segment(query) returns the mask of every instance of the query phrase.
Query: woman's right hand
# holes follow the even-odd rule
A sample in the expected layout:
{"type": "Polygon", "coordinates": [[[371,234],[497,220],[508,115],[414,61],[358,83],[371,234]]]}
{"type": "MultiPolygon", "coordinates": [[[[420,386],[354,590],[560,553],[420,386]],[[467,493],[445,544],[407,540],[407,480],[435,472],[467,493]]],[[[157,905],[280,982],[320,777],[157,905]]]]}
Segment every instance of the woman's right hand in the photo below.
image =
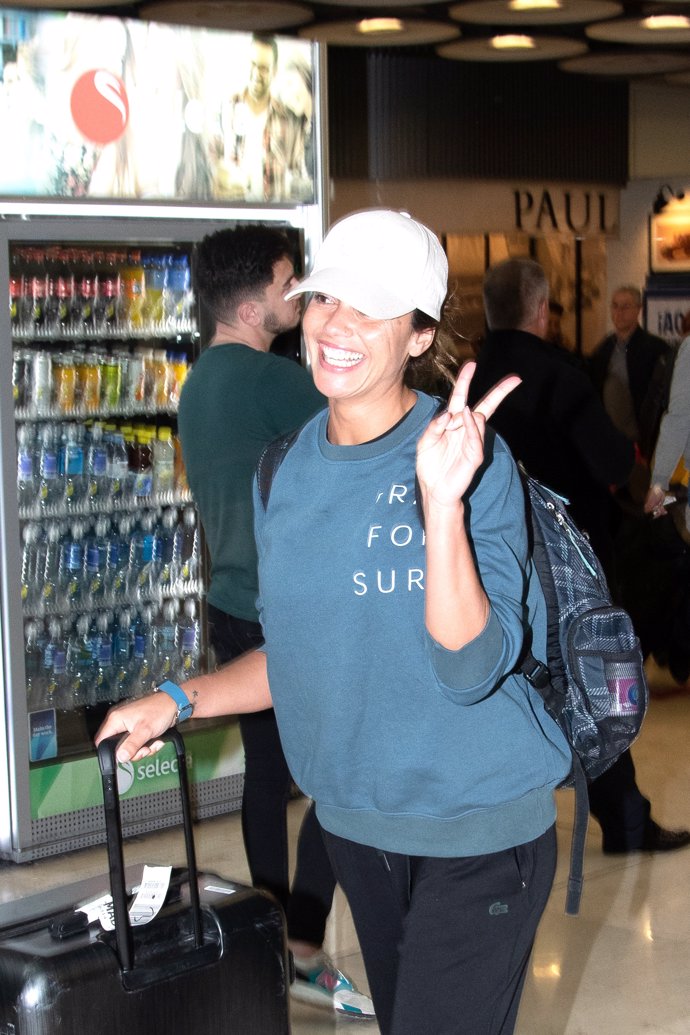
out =
{"type": "Polygon", "coordinates": [[[154,693],[145,697],[124,703],[111,708],[95,737],[96,746],[104,739],[119,734],[128,734],[119,745],[116,754],[117,761],[122,762],[139,760],[155,753],[163,747],[164,742],[158,739],[165,731],[173,725],[177,714],[177,705],[167,693],[154,693]]]}

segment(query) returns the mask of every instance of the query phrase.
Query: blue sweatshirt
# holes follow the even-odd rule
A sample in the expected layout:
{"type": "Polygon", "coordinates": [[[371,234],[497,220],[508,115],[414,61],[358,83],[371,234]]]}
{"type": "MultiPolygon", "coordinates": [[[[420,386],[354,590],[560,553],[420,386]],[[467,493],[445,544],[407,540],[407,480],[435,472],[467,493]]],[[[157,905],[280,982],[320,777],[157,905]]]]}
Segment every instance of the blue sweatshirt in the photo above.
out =
{"type": "Polygon", "coordinates": [[[533,653],[545,657],[545,606],[536,576],[531,579],[522,485],[506,444],[487,430],[486,459],[466,499],[466,516],[482,583],[492,606],[482,634],[458,651],[447,650],[429,637],[424,620],[425,543],[415,492],[416,442],[436,410],[436,400],[421,394],[405,419],[381,439],[358,446],[335,446],[326,441],[327,411],[308,421],[275,476],[266,513],[255,493],[256,534],[259,557],[260,614],[264,629],[270,687],[286,758],[297,784],[314,799],[321,825],[340,836],[389,851],[432,856],[467,856],[502,850],[540,836],[555,821],[554,789],[570,770],[570,752],[565,739],[524,677],[510,673],[519,659],[527,626],[533,628],[533,653]]]}

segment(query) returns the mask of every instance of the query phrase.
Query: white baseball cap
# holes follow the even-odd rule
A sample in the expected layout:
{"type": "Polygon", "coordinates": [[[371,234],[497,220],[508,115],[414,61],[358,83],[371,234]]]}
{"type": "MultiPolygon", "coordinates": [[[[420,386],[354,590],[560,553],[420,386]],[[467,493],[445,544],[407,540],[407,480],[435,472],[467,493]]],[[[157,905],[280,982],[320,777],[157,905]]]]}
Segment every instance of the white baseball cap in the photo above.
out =
{"type": "Polygon", "coordinates": [[[404,212],[382,209],[372,209],[351,214],[336,222],[328,232],[315,257],[312,272],[284,296],[288,300],[304,292],[320,292],[330,295],[374,319],[392,319],[418,309],[438,321],[447,292],[448,262],[440,242],[433,232],[404,212]]]}

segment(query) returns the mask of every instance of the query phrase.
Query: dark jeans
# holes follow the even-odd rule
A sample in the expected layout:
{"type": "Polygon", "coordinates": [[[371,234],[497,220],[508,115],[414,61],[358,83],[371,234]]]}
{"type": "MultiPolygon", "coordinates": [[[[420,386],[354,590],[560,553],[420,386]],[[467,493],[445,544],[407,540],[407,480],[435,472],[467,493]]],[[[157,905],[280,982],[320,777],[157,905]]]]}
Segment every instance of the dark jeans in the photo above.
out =
{"type": "MultiPolygon", "coordinates": [[[[323,941],[326,923],[332,905],[335,881],[313,804],[307,810],[299,833],[294,881],[290,889],[287,823],[287,806],[291,796],[292,780],[283,752],[273,710],[238,716],[245,755],[245,774],[242,808],[242,826],[245,849],[253,885],[270,890],[280,902],[286,914],[289,938],[320,946],[323,941]]],[[[208,610],[210,639],[220,666],[263,642],[260,624],[230,616],[209,604],[208,610]]]]}
{"type": "Polygon", "coordinates": [[[336,876],[348,900],[359,939],[381,1035],[510,1035],[513,1031],[535,934],[552,886],[556,863],[556,838],[554,826],[536,840],[504,851],[476,857],[454,858],[413,857],[381,851],[323,832],[336,876]]]}

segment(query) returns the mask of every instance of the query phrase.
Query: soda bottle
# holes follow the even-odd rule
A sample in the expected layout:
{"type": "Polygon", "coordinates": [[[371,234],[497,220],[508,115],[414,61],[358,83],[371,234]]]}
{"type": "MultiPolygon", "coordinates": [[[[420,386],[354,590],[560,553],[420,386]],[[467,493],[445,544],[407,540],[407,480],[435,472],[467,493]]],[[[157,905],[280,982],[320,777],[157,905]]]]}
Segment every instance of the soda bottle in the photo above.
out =
{"type": "Polygon", "coordinates": [[[55,437],[55,427],[51,424],[45,424],[40,431],[38,499],[42,509],[49,509],[57,502],[60,490],[58,475],[58,452],[55,437]]]}
{"type": "Polygon", "coordinates": [[[166,494],[172,496],[175,486],[175,452],[172,437],[172,430],[168,427],[159,427],[153,446],[153,492],[159,496],[166,494]]]}
{"type": "Polygon", "coordinates": [[[93,333],[96,329],[96,311],[98,307],[98,276],[93,264],[93,256],[83,250],[79,258],[79,270],[75,279],[75,298],[74,327],[80,333],[93,333]]]}
{"type": "Polygon", "coordinates": [[[122,287],[117,253],[113,252],[106,252],[103,257],[103,261],[99,273],[99,294],[96,313],[96,324],[100,333],[108,334],[115,332],[120,322],[121,294],[122,287]]]}
{"type": "Polygon", "coordinates": [[[22,308],[26,290],[26,279],[23,253],[18,248],[12,251],[10,262],[10,277],[9,294],[10,316],[13,332],[18,332],[24,329],[22,308]]]}
{"type": "Polygon", "coordinates": [[[34,332],[41,330],[45,325],[46,291],[47,284],[46,279],[45,254],[39,249],[29,249],[29,267],[27,277],[27,281],[30,304],[30,313],[28,325],[34,332]]]}
{"type": "Polygon", "coordinates": [[[21,508],[27,508],[32,506],[36,500],[37,489],[34,466],[34,449],[33,430],[31,426],[26,424],[19,424],[17,431],[17,485],[18,503],[21,508]]]}

